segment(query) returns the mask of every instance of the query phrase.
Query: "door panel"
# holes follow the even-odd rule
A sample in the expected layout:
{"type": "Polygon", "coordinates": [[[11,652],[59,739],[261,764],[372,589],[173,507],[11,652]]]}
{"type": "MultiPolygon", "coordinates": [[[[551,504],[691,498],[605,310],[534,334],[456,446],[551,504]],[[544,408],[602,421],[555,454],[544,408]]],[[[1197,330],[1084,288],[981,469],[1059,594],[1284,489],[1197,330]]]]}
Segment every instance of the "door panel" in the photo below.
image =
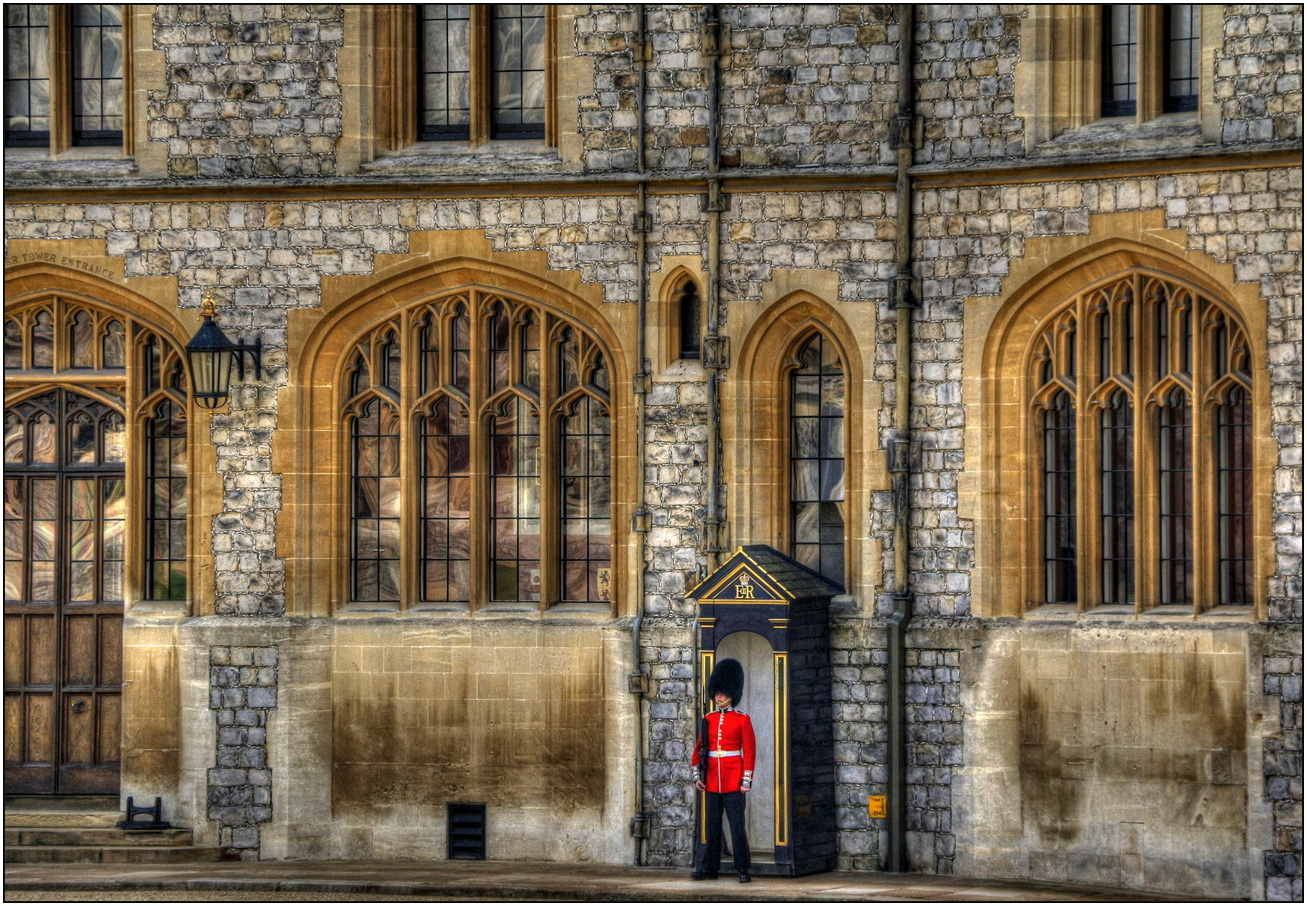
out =
{"type": "Polygon", "coordinates": [[[94,614],[77,614],[65,616],[64,623],[65,636],[64,655],[64,680],[66,685],[75,686],[90,686],[94,684],[96,676],[97,634],[94,614]]]}
{"type": "Polygon", "coordinates": [[[122,416],[103,402],[68,390],[53,390],[6,409],[5,552],[5,785],[9,793],[114,794],[119,788],[122,650],[122,539],[125,510],[124,470],[113,441],[121,431],[122,416]]]}
{"type": "Polygon", "coordinates": [[[22,761],[22,750],[23,740],[22,729],[23,725],[22,716],[23,699],[21,695],[15,694],[6,694],[4,698],[4,727],[3,742],[4,758],[6,763],[16,763],[22,761]]]}
{"type": "Polygon", "coordinates": [[[104,614],[99,617],[98,645],[100,650],[99,669],[99,682],[102,686],[115,688],[120,687],[122,678],[122,629],[123,619],[121,614],[104,614]]]}

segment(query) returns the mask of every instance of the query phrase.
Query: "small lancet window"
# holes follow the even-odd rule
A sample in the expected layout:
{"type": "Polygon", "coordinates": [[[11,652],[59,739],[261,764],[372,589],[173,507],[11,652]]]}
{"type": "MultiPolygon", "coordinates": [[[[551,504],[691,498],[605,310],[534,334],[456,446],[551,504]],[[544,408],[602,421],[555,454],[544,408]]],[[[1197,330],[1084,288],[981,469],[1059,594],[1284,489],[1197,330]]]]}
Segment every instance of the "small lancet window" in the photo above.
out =
{"type": "Polygon", "coordinates": [[[676,311],[678,330],[678,345],[677,358],[689,360],[699,360],[701,356],[701,303],[697,285],[691,280],[686,279],[676,294],[676,311]]]}

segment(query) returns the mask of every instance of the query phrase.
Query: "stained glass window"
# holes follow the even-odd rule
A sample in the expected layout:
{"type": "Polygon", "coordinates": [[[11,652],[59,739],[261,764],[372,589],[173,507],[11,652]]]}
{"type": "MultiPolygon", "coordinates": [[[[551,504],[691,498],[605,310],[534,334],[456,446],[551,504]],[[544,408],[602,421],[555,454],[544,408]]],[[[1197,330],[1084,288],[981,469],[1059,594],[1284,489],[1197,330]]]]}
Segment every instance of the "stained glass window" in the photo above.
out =
{"type": "Polygon", "coordinates": [[[1166,88],[1163,108],[1165,112],[1193,111],[1197,109],[1199,59],[1200,55],[1200,5],[1175,4],[1164,7],[1165,37],[1164,43],[1166,88]]]}
{"type": "Polygon", "coordinates": [[[543,4],[521,5],[496,4],[491,7],[491,82],[492,138],[544,138],[545,71],[544,10],[543,4]]]}
{"type": "Polygon", "coordinates": [[[188,477],[187,431],[182,408],[175,401],[167,400],[160,403],[145,423],[146,465],[146,482],[151,491],[146,502],[145,524],[148,539],[146,565],[147,598],[157,600],[177,600],[186,598],[187,523],[188,509],[186,492],[188,477]]]}
{"type": "Polygon", "coordinates": [[[1241,386],[1231,385],[1217,409],[1217,453],[1218,557],[1219,604],[1250,605],[1253,601],[1251,533],[1253,494],[1251,452],[1251,405],[1248,391],[1241,386]]]}
{"type": "Polygon", "coordinates": [[[5,4],[5,143],[9,146],[43,146],[49,143],[51,110],[50,99],[50,44],[49,7],[45,5],[5,4]]]}
{"type": "Polygon", "coordinates": [[[1160,409],[1158,432],[1158,475],[1160,558],[1160,602],[1164,604],[1187,604],[1193,602],[1193,493],[1192,489],[1193,453],[1191,408],[1186,394],[1179,388],[1169,393],[1160,409]]]}
{"type": "Polygon", "coordinates": [[[400,534],[399,529],[401,497],[398,418],[394,407],[377,396],[369,396],[358,405],[358,414],[351,419],[351,537],[354,553],[352,599],[363,602],[398,601],[399,589],[400,534]]]}
{"type": "Polygon", "coordinates": [[[471,35],[470,5],[423,5],[419,7],[420,25],[420,64],[421,74],[419,139],[424,141],[445,140],[467,140],[469,136],[471,103],[471,35]]]}
{"type": "Polygon", "coordinates": [[[73,145],[113,145],[121,143],[123,126],[123,32],[121,7],[114,5],[77,4],[72,6],[72,43],[73,145]]]}
{"type": "Polygon", "coordinates": [[[1043,488],[1045,598],[1050,603],[1070,603],[1076,601],[1078,595],[1075,533],[1076,516],[1075,426],[1070,394],[1059,390],[1043,415],[1043,488]]]}
{"type": "Polygon", "coordinates": [[[443,396],[435,401],[428,414],[422,417],[421,450],[423,467],[422,482],[422,600],[438,602],[465,602],[470,600],[471,518],[472,483],[469,424],[467,410],[460,402],[443,396]]]}
{"type": "Polygon", "coordinates": [[[562,521],[561,543],[562,599],[568,601],[608,601],[608,573],[611,556],[610,442],[611,433],[607,408],[597,397],[586,394],[578,397],[569,405],[560,423],[562,453],[561,460],[560,504],[562,521]]]}
{"type": "Polygon", "coordinates": [[[545,5],[421,5],[418,10],[419,119],[417,137],[422,141],[544,138],[545,131],[546,75],[545,5]]]}
{"type": "Polygon", "coordinates": [[[6,601],[53,602],[60,593],[69,602],[111,602],[123,600],[125,505],[123,415],[102,401],[67,389],[51,389],[7,408],[5,415],[6,509],[6,601]]]}
{"type": "Polygon", "coordinates": [[[41,379],[40,390],[6,409],[4,424],[5,468],[45,474],[6,486],[7,498],[23,511],[6,524],[7,540],[7,587],[20,596],[50,585],[57,570],[64,590],[76,601],[120,601],[124,596],[128,524],[141,531],[142,598],[180,600],[187,596],[187,381],[181,349],[144,325],[91,305],[56,298],[14,307],[5,317],[5,371],[41,379]],[[127,470],[139,461],[143,506],[130,524],[125,493],[127,470]],[[144,413],[136,439],[138,456],[129,462],[129,412],[144,413]],[[62,518],[60,535],[41,518],[30,519],[50,501],[62,518]]]}
{"type": "Polygon", "coordinates": [[[491,421],[490,450],[491,465],[490,469],[491,601],[539,601],[541,593],[540,550],[540,432],[538,414],[529,402],[518,396],[511,396],[498,406],[491,421]]]}
{"type": "Polygon", "coordinates": [[[701,356],[701,303],[697,285],[691,280],[687,279],[677,293],[678,350],[678,358],[697,361],[701,356]]]}
{"type": "Polygon", "coordinates": [[[1128,395],[1120,389],[1113,392],[1100,414],[1101,536],[1103,602],[1110,604],[1134,604],[1134,432],[1133,411],[1128,395]]]}

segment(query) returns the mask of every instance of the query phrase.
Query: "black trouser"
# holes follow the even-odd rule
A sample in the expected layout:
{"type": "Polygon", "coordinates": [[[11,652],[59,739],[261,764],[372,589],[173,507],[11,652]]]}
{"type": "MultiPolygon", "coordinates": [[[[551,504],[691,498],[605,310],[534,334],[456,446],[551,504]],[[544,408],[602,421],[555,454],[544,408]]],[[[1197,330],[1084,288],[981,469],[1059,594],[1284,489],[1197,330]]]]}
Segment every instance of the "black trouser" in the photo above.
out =
{"type": "Polygon", "coordinates": [[[724,808],[730,825],[734,866],[737,872],[747,872],[750,867],[750,854],[745,825],[746,794],[738,791],[729,793],[706,792],[706,810],[707,847],[704,851],[704,864],[699,869],[706,874],[718,874],[722,849],[722,812],[724,808]]]}

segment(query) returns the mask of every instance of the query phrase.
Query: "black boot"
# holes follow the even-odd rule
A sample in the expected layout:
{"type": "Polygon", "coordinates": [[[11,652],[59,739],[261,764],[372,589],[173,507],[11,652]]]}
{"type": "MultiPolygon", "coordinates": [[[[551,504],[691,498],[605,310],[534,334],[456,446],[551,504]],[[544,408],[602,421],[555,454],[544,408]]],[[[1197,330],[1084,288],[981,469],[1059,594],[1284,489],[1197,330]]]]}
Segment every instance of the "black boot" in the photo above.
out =
{"type": "Polygon", "coordinates": [[[739,883],[750,883],[751,879],[749,871],[746,870],[739,872],[739,883]]]}

